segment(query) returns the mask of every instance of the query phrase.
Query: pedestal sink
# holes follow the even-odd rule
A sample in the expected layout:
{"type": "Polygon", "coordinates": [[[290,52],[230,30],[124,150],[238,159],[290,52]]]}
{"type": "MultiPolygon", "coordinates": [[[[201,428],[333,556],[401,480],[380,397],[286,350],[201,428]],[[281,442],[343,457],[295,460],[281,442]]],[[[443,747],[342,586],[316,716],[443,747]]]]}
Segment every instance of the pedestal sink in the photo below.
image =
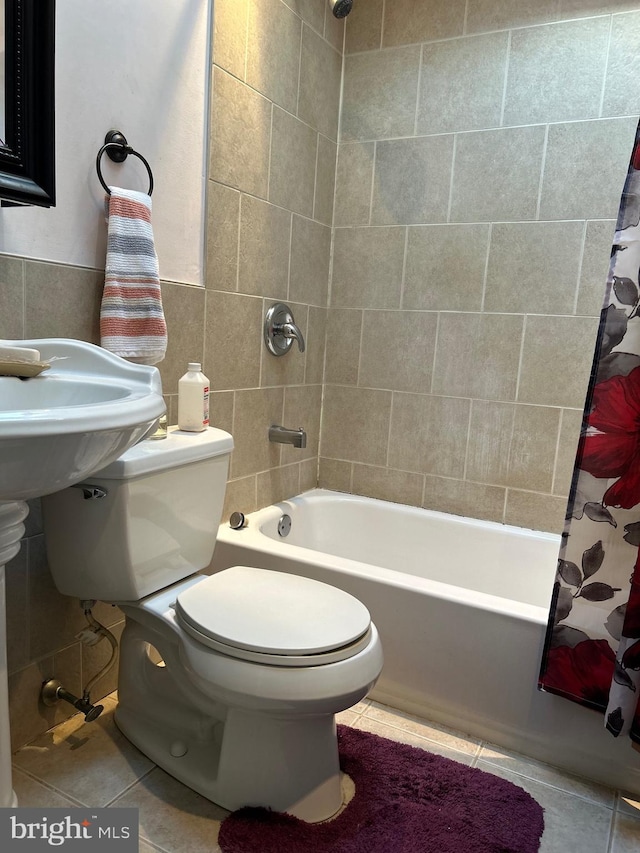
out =
{"type": "Polygon", "coordinates": [[[67,339],[45,339],[24,341],[0,341],[1,345],[39,349],[42,361],[51,361],[51,367],[37,376],[23,380],[14,376],[0,376],[0,807],[16,806],[16,798],[12,791],[6,654],[5,565],[18,553],[28,510],[26,499],[39,497],[73,485],[108,464],[148,434],[165,410],[159,373],[156,368],[130,363],[92,344],[67,339]]]}

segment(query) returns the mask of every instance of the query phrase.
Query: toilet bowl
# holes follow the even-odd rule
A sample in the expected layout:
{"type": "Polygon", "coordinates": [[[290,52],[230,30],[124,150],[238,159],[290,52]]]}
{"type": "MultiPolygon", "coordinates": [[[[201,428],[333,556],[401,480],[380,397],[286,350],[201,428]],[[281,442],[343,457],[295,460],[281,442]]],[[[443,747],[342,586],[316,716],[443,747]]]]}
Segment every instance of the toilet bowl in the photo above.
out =
{"type": "Polygon", "coordinates": [[[228,434],[212,428],[196,434],[170,429],[168,439],[142,442],[89,480],[105,495],[97,501],[83,497],[96,491],[70,488],[42,500],[49,563],[59,591],[85,600],[98,599],[119,604],[127,619],[121,641],[116,722],[123,733],[156,764],[209,799],[231,810],[247,805],[263,806],[311,821],[325,820],[340,808],[342,801],[334,714],[362,700],[381,673],[382,653],[378,634],[364,605],[347,593],[317,581],[254,567],[238,566],[210,575],[200,574],[210,563],[221,513],[232,440],[228,434]]]}

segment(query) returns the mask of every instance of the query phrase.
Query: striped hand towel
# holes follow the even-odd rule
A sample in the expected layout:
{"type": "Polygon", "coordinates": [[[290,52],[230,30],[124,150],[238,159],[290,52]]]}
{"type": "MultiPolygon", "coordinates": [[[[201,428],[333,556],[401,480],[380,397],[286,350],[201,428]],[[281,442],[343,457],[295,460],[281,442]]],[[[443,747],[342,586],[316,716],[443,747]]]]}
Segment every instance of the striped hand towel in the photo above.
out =
{"type": "Polygon", "coordinates": [[[151,197],[145,193],[110,186],[111,194],[108,198],[108,239],[104,288],[102,300],[100,322],[101,344],[104,348],[134,362],[154,365],[165,357],[167,344],[167,331],[162,304],[158,265],[151,223],[151,197]]]}

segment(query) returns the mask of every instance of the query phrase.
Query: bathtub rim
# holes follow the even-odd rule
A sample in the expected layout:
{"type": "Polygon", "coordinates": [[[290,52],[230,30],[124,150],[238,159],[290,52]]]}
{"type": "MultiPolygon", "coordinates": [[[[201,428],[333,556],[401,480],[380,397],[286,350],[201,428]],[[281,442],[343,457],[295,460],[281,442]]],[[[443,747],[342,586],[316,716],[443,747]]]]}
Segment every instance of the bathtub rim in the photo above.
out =
{"type": "MultiPolygon", "coordinates": [[[[559,548],[561,539],[560,535],[428,509],[326,489],[314,488],[254,511],[246,516],[247,526],[233,530],[226,521],[220,524],[217,542],[241,548],[253,555],[265,552],[273,557],[281,556],[306,566],[322,564],[329,570],[390,584],[406,591],[418,591],[446,601],[456,602],[540,625],[547,625],[549,608],[449,584],[343,557],[288,542],[284,539],[277,540],[263,529],[269,524],[274,524],[282,514],[294,512],[303,500],[330,500],[339,502],[370,503],[386,507],[397,507],[401,512],[409,511],[438,520],[444,519],[480,529],[513,532],[519,536],[539,538],[557,543],[559,548]]],[[[553,584],[549,589],[549,605],[551,601],[553,584]]],[[[254,565],[260,568],[258,556],[254,565]]]]}

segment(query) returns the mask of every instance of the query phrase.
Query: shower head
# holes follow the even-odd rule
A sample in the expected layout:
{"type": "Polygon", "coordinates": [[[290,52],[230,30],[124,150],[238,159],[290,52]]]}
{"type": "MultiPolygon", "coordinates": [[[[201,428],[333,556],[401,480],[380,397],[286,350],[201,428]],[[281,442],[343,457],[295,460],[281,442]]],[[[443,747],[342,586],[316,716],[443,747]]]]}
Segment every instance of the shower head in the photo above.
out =
{"type": "Polygon", "coordinates": [[[329,0],[329,4],[333,15],[337,18],[343,18],[348,15],[352,8],[353,0],[329,0]]]}

